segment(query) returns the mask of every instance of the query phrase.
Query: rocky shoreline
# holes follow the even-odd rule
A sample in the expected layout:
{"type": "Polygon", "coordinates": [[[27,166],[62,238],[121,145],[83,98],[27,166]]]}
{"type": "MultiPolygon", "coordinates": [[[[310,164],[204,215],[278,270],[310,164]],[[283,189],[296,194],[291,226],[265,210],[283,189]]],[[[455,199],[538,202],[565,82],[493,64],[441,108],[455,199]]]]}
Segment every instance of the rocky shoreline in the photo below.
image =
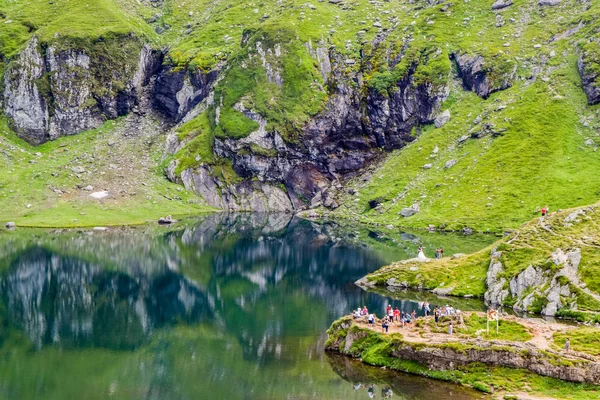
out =
{"type": "Polygon", "coordinates": [[[328,351],[355,358],[367,363],[410,373],[415,373],[414,363],[419,364],[418,373],[434,378],[440,378],[426,371],[468,371],[471,367],[482,364],[490,368],[499,367],[529,371],[535,374],[564,381],[596,385],[600,384],[600,362],[598,358],[587,353],[559,351],[549,345],[544,336],[534,329],[534,336],[529,340],[522,342],[514,340],[486,340],[481,332],[476,335],[465,335],[457,334],[453,336],[441,333],[436,334],[422,331],[418,328],[385,334],[370,328],[364,323],[354,321],[352,317],[348,316],[335,321],[327,332],[328,336],[326,347],[328,351]]]}

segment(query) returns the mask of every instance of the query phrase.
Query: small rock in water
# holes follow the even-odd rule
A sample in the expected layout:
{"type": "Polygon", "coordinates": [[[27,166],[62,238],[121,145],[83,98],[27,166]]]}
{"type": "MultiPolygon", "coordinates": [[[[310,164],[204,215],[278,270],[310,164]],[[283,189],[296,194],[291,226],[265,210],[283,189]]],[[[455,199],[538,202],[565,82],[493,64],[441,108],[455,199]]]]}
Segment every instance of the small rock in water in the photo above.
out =
{"type": "Polygon", "coordinates": [[[89,191],[91,191],[89,192],[93,191],[94,187],[93,189],[93,186],[89,185],[87,186],[82,190],[89,191]]]}
{"type": "Polygon", "coordinates": [[[7,222],[5,225],[6,228],[9,229],[15,229],[16,227],[16,223],[14,222],[7,222]]]}
{"type": "Polygon", "coordinates": [[[106,227],[94,227],[93,230],[94,231],[100,232],[107,231],[108,231],[108,228],[106,227]]]}

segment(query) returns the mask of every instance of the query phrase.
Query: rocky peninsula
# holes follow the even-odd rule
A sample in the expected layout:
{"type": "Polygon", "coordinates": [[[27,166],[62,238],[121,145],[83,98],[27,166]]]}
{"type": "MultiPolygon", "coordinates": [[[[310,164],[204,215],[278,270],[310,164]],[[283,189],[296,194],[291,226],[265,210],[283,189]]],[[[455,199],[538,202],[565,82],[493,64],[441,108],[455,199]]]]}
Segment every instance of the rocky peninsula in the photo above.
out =
{"type": "Polygon", "coordinates": [[[502,398],[518,398],[519,393],[530,392],[531,395],[549,393],[545,388],[538,384],[539,376],[548,377],[558,390],[574,387],[570,382],[580,383],[573,397],[554,394],[558,398],[594,398],[599,388],[600,378],[600,361],[597,350],[584,344],[583,335],[598,337],[599,333],[581,332],[583,328],[537,319],[523,319],[512,316],[501,317],[498,335],[493,328],[486,332],[485,313],[468,313],[443,318],[436,324],[432,317],[418,318],[412,326],[403,328],[396,324],[391,326],[389,333],[383,333],[380,324],[370,328],[366,322],[348,316],[334,322],[328,332],[326,347],[330,351],[357,358],[366,363],[396,370],[459,383],[502,398]],[[455,325],[454,335],[447,334],[447,327],[451,323],[455,325]],[[571,340],[572,350],[564,350],[567,336],[571,340]],[[505,374],[490,374],[505,370],[512,371],[505,374]],[[488,374],[482,374],[486,369],[488,374]]]}

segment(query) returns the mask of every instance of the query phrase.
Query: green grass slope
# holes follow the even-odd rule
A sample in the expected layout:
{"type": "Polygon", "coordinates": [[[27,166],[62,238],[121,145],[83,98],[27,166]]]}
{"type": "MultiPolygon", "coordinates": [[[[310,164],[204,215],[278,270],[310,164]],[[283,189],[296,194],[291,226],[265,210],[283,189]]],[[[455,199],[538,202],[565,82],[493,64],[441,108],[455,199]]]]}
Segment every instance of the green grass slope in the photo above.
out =
{"type": "Polygon", "coordinates": [[[76,136],[65,137],[36,147],[26,144],[9,132],[5,124],[0,124],[0,168],[3,172],[0,178],[0,222],[14,221],[19,226],[64,227],[119,225],[144,223],[169,214],[176,216],[200,213],[213,210],[201,204],[201,199],[168,181],[159,168],[165,139],[150,121],[133,127],[128,119],[107,122],[101,129],[86,132],[76,136]],[[110,196],[100,200],[93,199],[90,194],[106,190],[110,196]],[[143,134],[123,134],[142,128],[143,134]]]}
{"type": "Polygon", "coordinates": [[[520,83],[509,90],[492,95],[490,99],[484,101],[472,94],[455,91],[448,104],[453,119],[441,128],[427,127],[419,138],[406,148],[395,152],[373,174],[372,179],[364,183],[357,179],[358,201],[348,201],[349,207],[362,220],[381,223],[391,223],[424,228],[431,224],[448,229],[459,229],[470,227],[483,231],[501,231],[506,228],[514,228],[539,213],[541,208],[548,204],[553,210],[594,203],[600,197],[600,181],[591,178],[599,173],[600,157],[596,151],[598,145],[596,107],[588,107],[586,98],[579,86],[575,54],[566,59],[562,68],[553,72],[548,82],[520,83]],[[480,130],[486,122],[506,130],[496,137],[471,138],[470,133],[480,130]],[[404,208],[418,203],[420,211],[412,217],[405,218],[397,214],[404,208]],[[371,210],[368,203],[373,200],[380,202],[378,209],[371,210]],[[486,115],[478,126],[472,123],[479,115],[486,115]],[[448,169],[445,164],[454,159],[457,163],[448,169]],[[422,168],[430,163],[431,169],[422,168]]]}
{"type": "MultiPolygon", "coordinates": [[[[579,283],[568,282],[565,277],[560,277],[570,286],[570,290],[575,299],[576,307],[579,312],[573,312],[566,307],[558,311],[560,315],[586,320],[585,312],[600,312],[600,279],[600,236],[598,227],[600,223],[600,205],[556,212],[542,221],[537,218],[526,224],[518,231],[487,248],[473,254],[457,258],[449,257],[428,262],[420,262],[413,260],[403,261],[384,267],[365,278],[365,283],[377,285],[386,285],[390,279],[395,279],[398,283],[405,282],[410,287],[442,291],[449,295],[482,297],[486,290],[486,277],[490,263],[490,254],[493,248],[502,253],[499,260],[503,266],[500,278],[505,278],[508,282],[530,266],[552,273],[561,268],[553,263],[551,255],[559,249],[564,252],[579,249],[582,256],[578,267],[579,283]]],[[[511,307],[516,300],[509,295],[504,304],[511,307]]],[[[534,304],[530,311],[539,312],[543,304],[534,304]]]]}

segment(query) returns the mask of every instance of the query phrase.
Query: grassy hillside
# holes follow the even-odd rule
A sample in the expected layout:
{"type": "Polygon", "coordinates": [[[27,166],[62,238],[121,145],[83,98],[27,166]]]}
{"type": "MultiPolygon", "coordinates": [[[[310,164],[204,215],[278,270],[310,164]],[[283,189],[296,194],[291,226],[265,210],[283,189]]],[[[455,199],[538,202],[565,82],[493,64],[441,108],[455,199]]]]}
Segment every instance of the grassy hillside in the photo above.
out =
{"type": "Polygon", "coordinates": [[[548,204],[552,210],[594,203],[600,197],[600,183],[588,177],[596,175],[600,168],[600,157],[596,151],[598,145],[596,108],[588,108],[585,97],[578,86],[579,80],[576,70],[576,56],[568,57],[562,69],[553,73],[549,82],[519,83],[512,89],[496,94],[484,102],[473,94],[456,92],[448,105],[454,118],[447,125],[439,129],[427,127],[419,138],[407,148],[393,153],[367,182],[357,181],[358,201],[348,201],[349,209],[366,221],[423,227],[431,224],[448,229],[471,227],[484,231],[500,231],[506,228],[514,228],[539,213],[541,208],[548,204]],[[471,138],[470,133],[483,127],[472,123],[479,115],[486,115],[482,124],[491,123],[504,131],[497,136],[491,135],[481,138],[471,138]],[[410,218],[403,218],[397,213],[414,204],[420,205],[420,212],[410,218]],[[375,210],[371,210],[368,203],[373,200],[382,204],[375,210]],[[454,159],[457,163],[448,169],[445,164],[454,159]],[[430,163],[431,169],[422,168],[430,163]]]}
{"type": "MultiPolygon", "coordinates": [[[[597,106],[588,106],[577,69],[580,52],[596,34],[598,4],[585,5],[568,0],[555,7],[540,6],[534,1],[519,1],[502,11],[492,11],[490,1],[436,5],[399,2],[372,4],[366,1],[347,1],[337,5],[326,2],[310,4],[292,1],[257,4],[232,4],[221,0],[198,10],[192,2],[164,13],[166,21],[179,21],[192,11],[189,34],[171,48],[170,56],[177,65],[210,69],[217,61],[229,59],[231,67],[216,92],[222,103],[220,125],[211,109],[182,130],[181,137],[192,141],[177,156],[182,162],[180,170],[202,162],[215,163],[210,151],[214,136],[240,138],[256,129],[255,123],[231,108],[239,101],[258,112],[288,140],[293,142],[298,127],[325,107],[328,96],[315,61],[304,47],[322,40],[349,60],[357,61],[341,67],[347,71],[359,71],[369,86],[386,93],[411,60],[425,56],[431,61],[416,74],[424,81],[433,84],[449,81],[452,91],[443,108],[451,111],[451,122],[439,129],[426,125],[413,131],[417,140],[408,147],[392,153],[376,171],[353,183],[359,194],[346,197],[339,216],[347,216],[349,212],[362,221],[423,228],[431,224],[452,229],[471,227],[481,231],[501,231],[506,228],[514,228],[533,217],[546,204],[556,209],[595,203],[600,197],[600,183],[588,177],[600,172],[597,106]],[[512,87],[484,99],[464,90],[460,82],[452,79],[452,65],[448,56],[454,52],[482,55],[486,60],[485,69],[492,80],[504,70],[516,69],[517,78],[512,87]],[[244,34],[251,41],[263,41],[266,49],[280,43],[287,58],[269,61],[284,74],[281,88],[267,81],[267,73],[249,46],[240,48],[244,34]],[[377,34],[376,22],[388,29],[381,45],[373,51],[369,44],[377,34]],[[401,209],[419,204],[420,212],[409,218],[398,216],[401,209]],[[403,62],[392,68],[389,59],[404,51],[403,62]],[[453,167],[444,168],[451,159],[457,162],[453,167]],[[302,67],[295,71],[292,60],[302,67]]],[[[263,149],[249,149],[257,155],[274,156],[263,149]]]]}
{"type": "MultiPolygon", "coordinates": [[[[222,78],[214,89],[215,105],[177,129],[179,138],[187,143],[174,157],[180,161],[178,172],[202,163],[215,164],[230,183],[238,181],[229,164],[213,155],[214,137],[242,139],[258,126],[233,106],[241,104],[259,113],[267,121],[267,130],[277,130],[288,143],[295,143],[305,124],[325,109],[335,82],[327,83],[311,50],[319,46],[336,52],[344,63],[334,68],[342,76],[359,76],[358,81],[386,96],[393,94],[394,84],[416,60],[415,83],[450,86],[450,94],[442,108],[450,111],[451,121],[442,127],[418,126],[413,130],[414,143],[390,154],[377,168],[349,183],[358,194],[345,195],[338,216],[357,218],[365,222],[420,228],[432,225],[449,229],[471,228],[495,232],[517,227],[534,216],[547,203],[553,210],[596,203],[600,197],[600,182],[590,178],[600,173],[598,106],[588,106],[576,65],[580,54],[596,69],[600,4],[565,0],[557,6],[540,6],[536,0],[518,0],[504,10],[492,11],[493,0],[434,4],[424,1],[371,2],[366,0],[345,0],[338,4],[289,0],[274,2],[239,2],[231,0],[166,0],[159,2],[128,0],[66,0],[21,2],[0,0],[0,61],[10,61],[34,33],[44,42],[92,44],[130,34],[167,51],[167,60],[177,69],[208,71],[224,64],[222,78]],[[484,70],[494,87],[508,71],[516,71],[512,87],[483,99],[463,88],[450,57],[454,53],[484,56],[484,70]],[[265,63],[257,53],[259,46],[266,52],[265,60],[282,76],[283,84],[272,83],[265,63]],[[403,209],[418,204],[419,212],[407,219],[397,214],[403,209]]],[[[42,195],[34,186],[22,186],[22,174],[36,167],[23,158],[24,167],[9,161],[20,177],[5,179],[4,185],[20,193],[19,203],[39,203],[42,195]]],[[[277,157],[275,150],[252,146],[239,150],[263,157],[277,157]]],[[[79,152],[86,152],[84,137],[97,137],[92,132],[77,139],[64,139],[79,152]]],[[[38,151],[12,139],[1,139],[31,157],[38,151]]],[[[6,215],[19,215],[14,199],[6,193],[6,215]]],[[[40,158],[39,169],[49,170],[57,166],[40,158]]],[[[104,129],[110,136],[113,124],[104,129]]],[[[166,165],[159,154],[157,164],[166,165]]]]}
{"type": "MultiPolygon", "coordinates": [[[[448,294],[460,296],[469,295],[481,298],[487,289],[486,276],[490,262],[492,249],[500,253],[495,262],[500,262],[503,267],[497,279],[506,278],[506,285],[530,266],[540,271],[542,275],[551,277],[562,269],[562,265],[554,261],[556,252],[560,250],[564,253],[578,249],[581,256],[577,269],[576,277],[555,275],[558,283],[569,287],[570,295],[563,300],[564,307],[557,314],[582,320],[597,319],[593,314],[600,312],[600,282],[598,278],[600,271],[600,239],[598,227],[600,220],[600,205],[557,212],[544,219],[537,218],[526,224],[518,231],[487,248],[473,254],[457,258],[446,258],[423,263],[412,260],[395,263],[367,276],[365,282],[370,284],[387,285],[390,278],[412,287],[441,291],[448,294]]],[[[529,294],[534,293],[535,299],[528,310],[539,313],[548,301],[542,295],[548,283],[530,288],[517,299],[510,293],[504,301],[504,305],[511,306],[529,294]],[[538,297],[536,290],[540,292],[538,297]]]]}
{"type": "Polygon", "coordinates": [[[3,172],[0,178],[0,222],[13,221],[20,226],[38,226],[42,227],[116,225],[143,223],[170,214],[174,215],[193,214],[212,210],[202,204],[201,200],[181,187],[167,181],[158,167],[162,153],[164,136],[159,136],[160,130],[148,122],[140,128],[127,119],[117,121],[107,122],[102,128],[72,137],[67,137],[35,147],[26,144],[9,133],[5,125],[0,125],[0,168],[3,172]],[[93,199],[90,194],[106,190],[109,196],[100,200],[93,199]],[[142,134],[123,133],[142,129],[142,134]]]}

